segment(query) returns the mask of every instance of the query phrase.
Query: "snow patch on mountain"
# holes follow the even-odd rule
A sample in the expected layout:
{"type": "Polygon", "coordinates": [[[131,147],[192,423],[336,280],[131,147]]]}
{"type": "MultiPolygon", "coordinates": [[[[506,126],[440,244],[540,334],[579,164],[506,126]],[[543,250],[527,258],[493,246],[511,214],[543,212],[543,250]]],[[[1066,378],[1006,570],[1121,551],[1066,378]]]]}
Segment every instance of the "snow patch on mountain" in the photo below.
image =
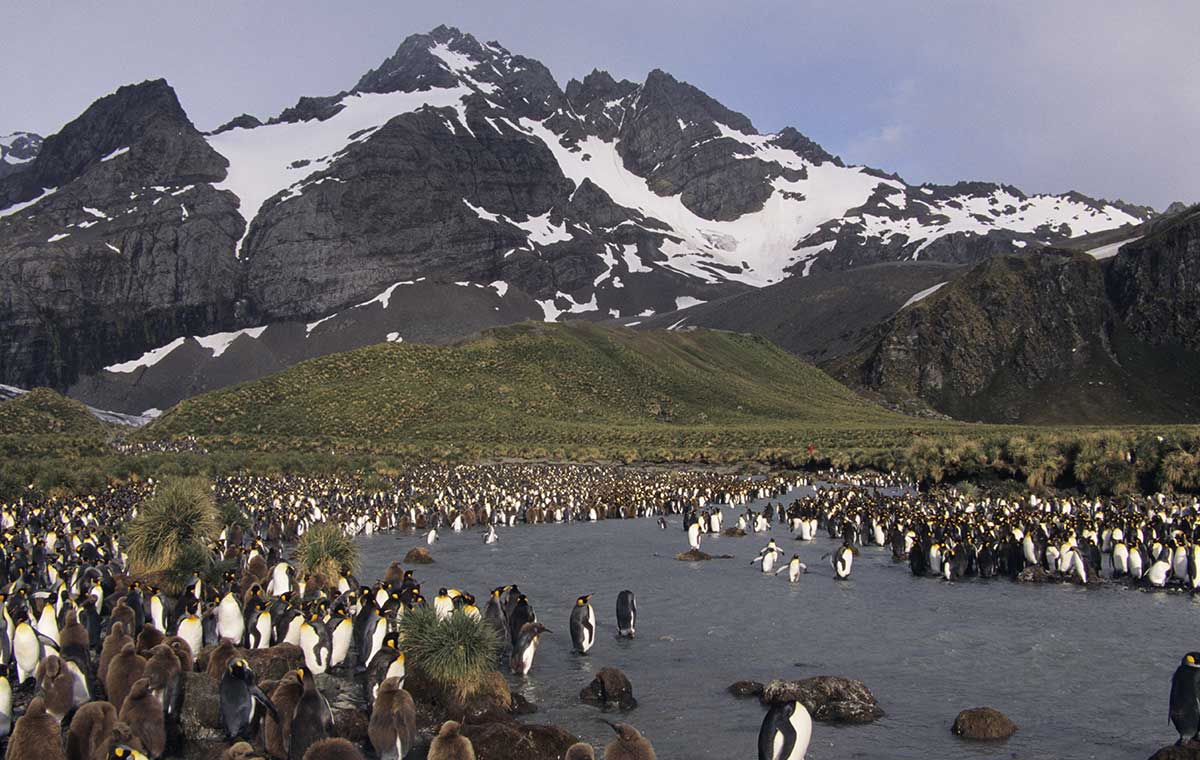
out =
{"type": "Polygon", "coordinates": [[[240,258],[243,244],[251,222],[267,200],[313,174],[329,167],[341,152],[353,143],[369,137],[367,130],[377,129],[395,116],[425,107],[454,107],[470,90],[464,87],[430,89],[422,92],[358,93],[347,95],[338,102],[343,108],[328,119],[278,123],[248,128],[236,128],[206,137],[209,144],[230,162],[226,179],[213,187],[231,191],[238,197],[240,212],[247,223],[246,230],[237,244],[236,255],[240,258]]]}
{"type": "Polygon", "coordinates": [[[268,327],[264,325],[259,327],[242,329],[237,331],[216,333],[211,335],[196,337],[197,342],[204,347],[211,350],[213,359],[221,356],[236,339],[244,335],[257,340],[268,327]]]}
{"type": "Polygon", "coordinates": [[[941,282],[919,292],[915,294],[911,297],[902,305],[901,310],[921,301],[935,293],[948,283],[946,282],[941,282]]]}
{"type": "Polygon", "coordinates": [[[1141,238],[1141,236],[1135,236],[1110,244],[1090,249],[1085,252],[1099,260],[1110,258],[1116,255],[1121,247],[1129,243],[1131,243],[1141,238]]]}
{"type": "Polygon", "coordinates": [[[106,371],[117,373],[131,373],[140,368],[153,366],[184,344],[187,338],[180,337],[161,347],[148,351],[138,358],[133,360],[104,367],[106,371]]]}

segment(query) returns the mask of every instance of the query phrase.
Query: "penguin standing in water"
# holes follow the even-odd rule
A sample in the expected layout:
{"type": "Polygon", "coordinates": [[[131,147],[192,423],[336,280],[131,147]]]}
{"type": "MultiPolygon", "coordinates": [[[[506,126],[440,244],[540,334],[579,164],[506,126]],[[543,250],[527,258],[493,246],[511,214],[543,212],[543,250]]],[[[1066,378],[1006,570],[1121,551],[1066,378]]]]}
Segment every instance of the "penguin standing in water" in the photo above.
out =
{"type": "Polygon", "coordinates": [[[807,572],[807,566],[801,562],[798,554],[794,554],[788,565],[776,572],[777,575],[787,570],[789,582],[794,583],[798,583],[801,575],[807,572]]]}
{"type": "Polygon", "coordinates": [[[591,593],[577,598],[576,604],[572,611],[570,618],[570,631],[574,650],[580,654],[587,654],[595,642],[595,615],[590,603],[591,593]]]}
{"type": "Polygon", "coordinates": [[[257,685],[255,674],[244,659],[238,658],[229,663],[219,685],[219,702],[222,724],[225,729],[227,740],[250,739],[255,735],[259,723],[268,711],[276,721],[279,717],[275,707],[257,685]]]}
{"type": "Polygon", "coordinates": [[[690,551],[699,551],[701,541],[700,534],[700,526],[697,517],[693,514],[687,527],[687,533],[690,551]]]}
{"type": "Polygon", "coordinates": [[[1169,706],[1169,718],[1180,737],[1176,744],[1181,745],[1197,736],[1200,731],[1200,690],[1197,683],[1200,678],[1200,652],[1189,652],[1184,657],[1172,677],[1169,706]]]}
{"type": "Polygon", "coordinates": [[[833,568],[836,579],[847,579],[851,572],[854,555],[854,548],[849,543],[845,543],[831,554],[831,564],[833,568]]]}
{"type": "Polygon", "coordinates": [[[517,601],[508,616],[509,634],[510,642],[515,650],[517,642],[522,630],[525,625],[536,621],[536,615],[526,596],[522,594],[518,597],[517,601]]]}
{"type": "Polygon", "coordinates": [[[617,624],[619,637],[634,639],[636,632],[636,620],[637,612],[634,591],[624,590],[618,594],[616,605],[617,624]]]}
{"type": "Polygon", "coordinates": [[[774,572],[775,565],[779,558],[783,556],[783,552],[778,546],[772,537],[766,547],[760,551],[759,555],[753,560],[751,560],[751,564],[757,563],[761,563],[761,571],[765,574],[769,574],[774,572]]]}
{"type": "Polygon", "coordinates": [[[803,760],[811,739],[812,729],[812,719],[804,705],[798,701],[773,704],[765,716],[761,725],[758,739],[758,760],[803,760]]]}
{"type": "Polygon", "coordinates": [[[514,645],[510,661],[510,668],[514,674],[524,676],[530,672],[539,643],[541,634],[551,632],[540,623],[532,622],[523,626],[514,645]]]}
{"type": "Polygon", "coordinates": [[[504,590],[503,587],[497,587],[491,591],[490,595],[483,614],[483,619],[499,634],[503,637],[507,632],[507,625],[504,608],[501,601],[501,596],[504,590]]]}

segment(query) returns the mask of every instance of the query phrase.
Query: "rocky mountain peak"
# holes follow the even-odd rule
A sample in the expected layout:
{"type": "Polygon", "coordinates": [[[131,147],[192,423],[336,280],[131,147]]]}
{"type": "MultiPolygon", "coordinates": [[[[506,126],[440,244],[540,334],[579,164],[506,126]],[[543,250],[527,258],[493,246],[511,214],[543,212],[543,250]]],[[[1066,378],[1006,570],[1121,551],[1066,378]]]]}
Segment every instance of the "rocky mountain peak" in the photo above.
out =
{"type": "Polygon", "coordinates": [[[0,178],[12,175],[30,168],[42,146],[43,138],[35,133],[19,131],[6,135],[0,135],[0,178]]]}
{"type": "Polygon", "coordinates": [[[142,159],[154,167],[150,178],[167,174],[174,176],[190,176],[204,180],[217,180],[223,175],[223,159],[211,151],[202,151],[203,141],[182,108],[175,92],[163,78],[124,86],[97,101],[57,133],[46,138],[30,168],[0,181],[0,208],[39,197],[45,189],[60,187],[79,177],[90,167],[124,154],[137,147],[142,159]],[[193,138],[193,147],[208,155],[200,156],[175,148],[181,138],[193,138]]]}

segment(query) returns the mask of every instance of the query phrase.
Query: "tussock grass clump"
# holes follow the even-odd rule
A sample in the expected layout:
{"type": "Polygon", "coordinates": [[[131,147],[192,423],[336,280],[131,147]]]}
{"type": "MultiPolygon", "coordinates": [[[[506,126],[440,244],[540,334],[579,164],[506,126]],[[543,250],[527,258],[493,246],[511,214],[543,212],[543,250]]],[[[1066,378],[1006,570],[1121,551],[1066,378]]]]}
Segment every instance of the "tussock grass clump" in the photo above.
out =
{"type": "Polygon", "coordinates": [[[303,571],[322,576],[328,580],[336,580],[343,568],[357,569],[359,561],[359,551],[357,545],[339,526],[329,523],[314,526],[304,533],[297,546],[295,555],[303,571]]]}
{"type": "Polygon", "coordinates": [[[433,609],[417,609],[406,614],[400,621],[401,644],[408,660],[441,688],[453,693],[458,700],[466,700],[488,687],[496,670],[496,662],[500,644],[494,629],[484,621],[474,619],[458,610],[445,620],[439,620],[433,609]]]}
{"type": "Polygon", "coordinates": [[[135,572],[150,573],[162,571],[173,567],[179,558],[188,556],[197,557],[207,552],[211,541],[219,534],[220,526],[211,485],[206,478],[190,477],[163,480],[158,486],[153,496],[143,504],[137,517],[129,523],[126,529],[126,542],[130,559],[135,572]]]}

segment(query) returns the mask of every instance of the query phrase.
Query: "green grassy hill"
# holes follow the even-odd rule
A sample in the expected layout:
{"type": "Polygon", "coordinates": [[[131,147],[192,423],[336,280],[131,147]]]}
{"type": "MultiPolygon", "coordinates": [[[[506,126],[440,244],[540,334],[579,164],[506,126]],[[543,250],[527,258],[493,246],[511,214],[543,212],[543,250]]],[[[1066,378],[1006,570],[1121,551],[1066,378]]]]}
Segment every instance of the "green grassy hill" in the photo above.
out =
{"type": "Polygon", "coordinates": [[[451,346],[383,344],[312,360],[262,380],[208,393],[180,403],[139,434],[151,438],[193,435],[230,441],[334,441],[352,444],[455,445],[499,453],[561,447],[601,449],[662,447],[755,450],[765,447],[804,447],[838,440],[860,446],[891,446],[934,424],[895,414],[869,403],[822,372],[759,337],[716,331],[634,331],[579,322],[568,325],[524,324],[490,330],[473,339],[451,346]]]}
{"type": "Polygon", "coordinates": [[[0,436],[37,436],[55,434],[70,436],[104,438],[112,430],[89,412],[85,405],[75,400],[67,398],[49,389],[38,388],[9,400],[0,402],[0,436]]]}

